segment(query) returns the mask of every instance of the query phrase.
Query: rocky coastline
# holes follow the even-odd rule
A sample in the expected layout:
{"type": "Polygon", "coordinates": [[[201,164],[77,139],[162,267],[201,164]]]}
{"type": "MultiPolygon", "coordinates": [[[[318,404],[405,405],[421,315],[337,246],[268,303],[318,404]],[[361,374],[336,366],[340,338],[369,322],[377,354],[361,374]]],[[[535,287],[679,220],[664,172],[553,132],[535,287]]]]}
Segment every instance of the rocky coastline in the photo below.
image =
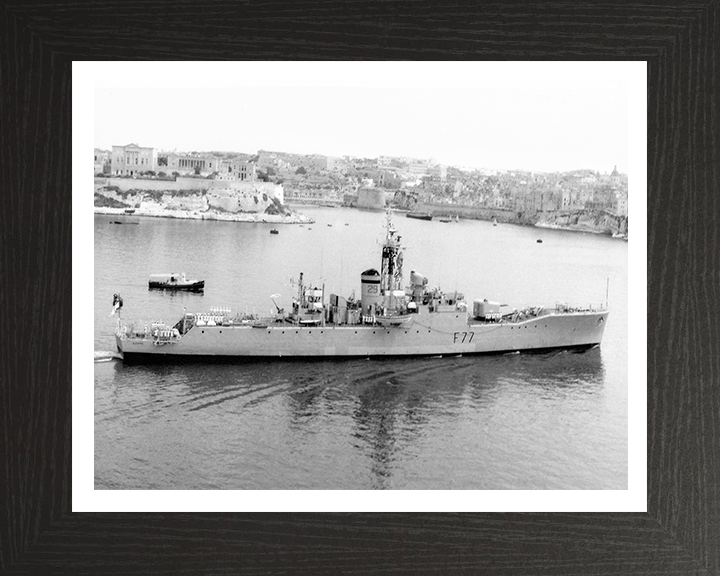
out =
{"type": "Polygon", "coordinates": [[[166,218],[222,221],[248,223],[295,224],[313,223],[313,219],[291,209],[282,203],[281,187],[268,186],[264,183],[229,183],[210,181],[199,181],[210,188],[188,188],[189,184],[197,186],[196,181],[184,182],[173,181],[169,184],[163,181],[125,181],[116,179],[122,186],[110,184],[108,180],[96,182],[94,198],[94,213],[101,214],[123,216],[127,215],[166,218]],[[168,187],[172,185],[179,186],[176,190],[168,187]],[[151,184],[156,185],[156,189],[149,188],[151,184]]]}
{"type": "Polygon", "coordinates": [[[251,223],[294,224],[312,224],[314,220],[303,214],[294,212],[290,214],[231,213],[219,212],[210,210],[200,213],[183,210],[151,209],[138,208],[129,213],[128,209],[94,206],[94,213],[98,214],[122,216],[136,216],[164,218],[206,220],[251,223]]]}

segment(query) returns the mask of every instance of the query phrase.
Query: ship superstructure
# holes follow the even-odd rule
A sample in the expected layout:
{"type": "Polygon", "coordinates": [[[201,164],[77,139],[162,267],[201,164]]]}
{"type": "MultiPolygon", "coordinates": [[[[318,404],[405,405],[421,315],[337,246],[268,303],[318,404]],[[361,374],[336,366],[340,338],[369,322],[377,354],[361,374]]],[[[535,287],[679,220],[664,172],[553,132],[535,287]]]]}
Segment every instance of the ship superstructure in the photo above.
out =
{"type": "Polygon", "coordinates": [[[559,303],[551,308],[531,307],[520,310],[485,300],[475,300],[470,310],[463,294],[428,287],[428,279],[418,272],[411,271],[408,286],[403,286],[403,251],[401,239],[388,213],[379,271],[371,267],[361,273],[361,298],[344,297],[331,293],[326,298],[325,287],[309,287],[301,272],[291,310],[287,312],[276,305],[277,313],[266,317],[244,314],[233,314],[229,308],[216,308],[207,313],[186,313],[173,326],[158,322],[138,328],[119,324],[116,336],[117,347],[126,361],[170,360],[184,358],[289,358],[463,355],[595,346],[601,342],[608,313],[607,306],[575,308],[559,303]]]}

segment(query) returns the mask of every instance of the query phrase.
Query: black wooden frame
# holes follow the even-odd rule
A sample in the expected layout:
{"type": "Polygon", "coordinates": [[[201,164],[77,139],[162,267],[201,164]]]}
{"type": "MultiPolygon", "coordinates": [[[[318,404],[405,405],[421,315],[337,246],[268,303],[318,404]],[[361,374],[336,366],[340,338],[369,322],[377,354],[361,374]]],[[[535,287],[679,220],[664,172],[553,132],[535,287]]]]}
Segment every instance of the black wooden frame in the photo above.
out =
{"type": "Polygon", "coordinates": [[[425,0],[374,3],[355,0],[315,3],[158,0],[32,3],[9,0],[0,5],[0,483],[0,573],[116,574],[417,573],[443,572],[477,574],[720,574],[720,356],[718,219],[720,35],[718,0],[682,2],[640,0],[636,2],[477,2],[431,3],[425,0]],[[648,68],[648,513],[567,514],[71,514],[71,61],[107,59],[406,59],[647,60],[648,68]]]}

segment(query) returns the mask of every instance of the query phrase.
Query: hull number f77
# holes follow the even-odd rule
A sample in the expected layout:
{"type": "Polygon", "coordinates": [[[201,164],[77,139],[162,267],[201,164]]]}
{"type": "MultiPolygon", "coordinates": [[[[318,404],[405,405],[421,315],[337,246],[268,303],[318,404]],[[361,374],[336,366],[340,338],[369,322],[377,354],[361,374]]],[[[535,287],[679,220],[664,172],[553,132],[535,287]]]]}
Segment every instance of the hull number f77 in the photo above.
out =
{"type": "Polygon", "coordinates": [[[467,343],[471,343],[474,336],[474,332],[453,332],[453,342],[462,344],[467,343]]]}

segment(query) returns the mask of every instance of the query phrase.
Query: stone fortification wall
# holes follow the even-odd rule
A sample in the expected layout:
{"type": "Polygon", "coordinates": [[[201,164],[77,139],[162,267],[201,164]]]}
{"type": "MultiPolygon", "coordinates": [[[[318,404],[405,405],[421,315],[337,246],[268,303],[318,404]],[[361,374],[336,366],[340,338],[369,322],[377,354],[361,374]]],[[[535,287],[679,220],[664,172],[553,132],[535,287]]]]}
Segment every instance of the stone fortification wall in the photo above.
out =
{"type": "Polygon", "coordinates": [[[486,220],[495,220],[500,223],[507,223],[539,226],[606,234],[627,233],[627,217],[618,216],[605,211],[590,211],[582,210],[524,213],[506,209],[427,203],[418,203],[414,209],[419,211],[428,212],[436,216],[453,216],[457,215],[462,218],[468,218],[486,220]]]}
{"type": "Polygon", "coordinates": [[[225,212],[283,213],[283,187],[269,182],[254,182],[207,180],[199,178],[179,178],[175,181],[151,180],[137,178],[95,178],[96,201],[100,195],[121,203],[126,206],[150,211],[167,210],[197,212],[206,212],[210,210],[225,212]]]}
{"type": "Polygon", "coordinates": [[[516,211],[505,209],[467,206],[429,203],[424,203],[420,202],[412,209],[416,211],[427,212],[439,216],[457,216],[464,218],[487,220],[495,219],[500,222],[522,223],[518,221],[518,215],[516,211]]]}
{"type": "Polygon", "coordinates": [[[95,178],[95,192],[129,206],[149,210],[178,210],[196,212],[203,212],[213,209],[225,212],[246,212],[263,213],[267,210],[282,212],[284,195],[282,186],[265,182],[227,181],[187,178],[178,178],[174,181],[168,181],[145,179],[110,178],[95,178]]]}
{"type": "Polygon", "coordinates": [[[222,189],[233,189],[248,193],[252,192],[275,197],[282,203],[284,199],[283,187],[270,182],[264,182],[232,180],[214,180],[210,179],[178,177],[174,180],[164,180],[133,178],[109,178],[95,178],[95,189],[111,186],[116,187],[122,192],[133,190],[170,191],[180,191],[222,189]]]}
{"type": "Polygon", "coordinates": [[[385,207],[387,200],[390,196],[388,192],[384,189],[378,188],[362,188],[358,190],[357,206],[361,208],[380,209],[386,208],[385,207]]]}

